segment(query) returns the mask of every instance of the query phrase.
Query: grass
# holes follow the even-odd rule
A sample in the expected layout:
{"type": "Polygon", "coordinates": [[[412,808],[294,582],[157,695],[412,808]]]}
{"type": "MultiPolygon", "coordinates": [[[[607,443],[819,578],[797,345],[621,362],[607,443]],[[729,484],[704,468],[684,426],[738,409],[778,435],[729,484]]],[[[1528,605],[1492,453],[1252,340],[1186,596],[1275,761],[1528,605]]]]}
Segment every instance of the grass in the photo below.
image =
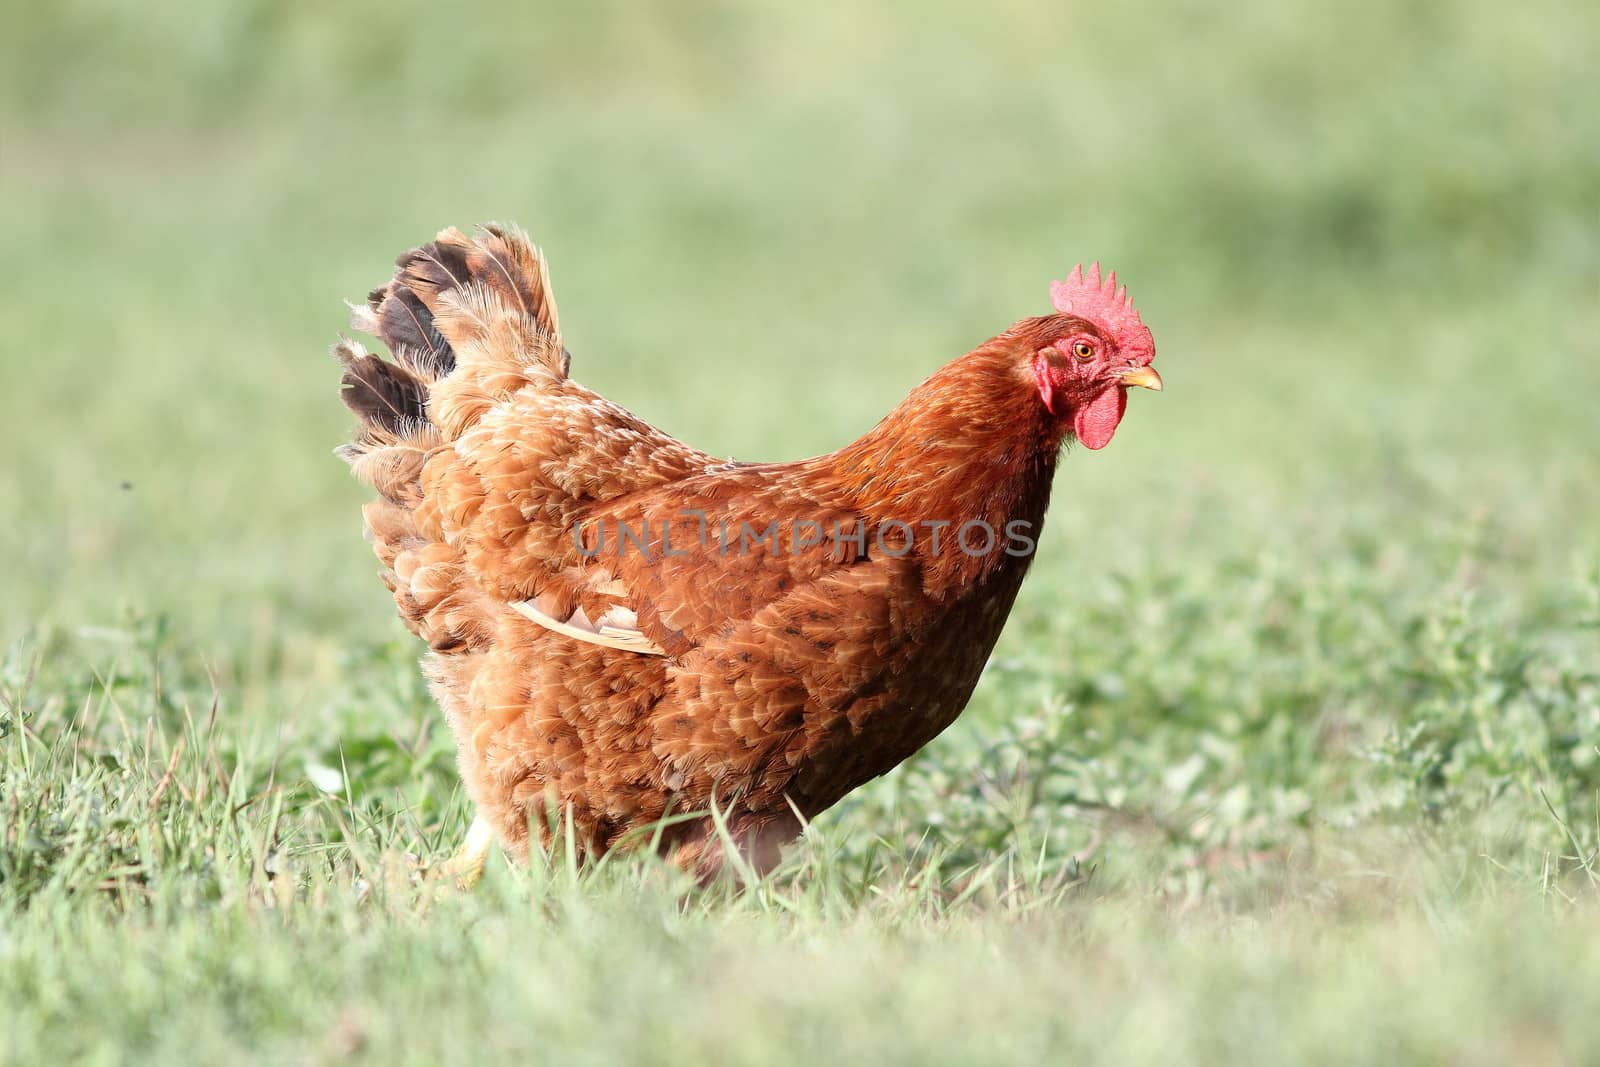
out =
{"type": "Polygon", "coordinates": [[[85,0],[0,14],[1,421],[14,445],[0,487],[9,523],[0,599],[0,1062],[444,1060],[1003,1062],[1584,1062],[1598,1054],[1587,996],[1600,974],[1600,495],[1593,398],[1600,387],[1596,21],[1582,3],[1282,5],[1137,13],[1000,0],[979,9],[898,3],[852,12],[682,1],[651,12],[615,4],[463,12],[419,3],[148,5],[85,0]],[[417,884],[407,857],[443,859],[467,825],[449,743],[357,529],[362,491],[328,453],[348,429],[324,349],[392,255],[442,226],[505,217],[524,223],[549,250],[578,377],[700,446],[745,458],[801,457],[858,434],[934,366],[1027,313],[1077,259],[1102,258],[1128,279],[1157,337],[1166,393],[1136,398],[1113,446],[1066,460],[1038,562],[971,708],[927,751],[826,814],[766,883],[696,892],[647,858],[495,867],[468,897],[417,884]]]}

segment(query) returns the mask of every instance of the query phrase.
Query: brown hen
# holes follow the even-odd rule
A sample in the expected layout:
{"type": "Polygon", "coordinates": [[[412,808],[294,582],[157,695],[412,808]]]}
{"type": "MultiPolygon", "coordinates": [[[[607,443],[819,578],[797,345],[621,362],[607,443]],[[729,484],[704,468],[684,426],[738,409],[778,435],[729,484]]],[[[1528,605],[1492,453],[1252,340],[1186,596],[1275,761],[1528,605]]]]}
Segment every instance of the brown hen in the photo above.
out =
{"type": "Polygon", "coordinates": [[[342,340],[343,400],[361,419],[360,437],[339,452],[380,495],[363,514],[404,623],[430,646],[423,666],[458,746],[461,773],[479,815],[456,870],[473,877],[494,838],[523,858],[532,839],[568,826],[585,856],[651,839],[678,864],[707,879],[722,867],[724,841],[734,841],[756,870],[766,870],[806,820],[927,744],[962,711],[1007,617],[1039,536],[1058,456],[1069,437],[1103,448],[1121,418],[1129,385],[1159,389],[1152,339],[1114,278],[1076,271],[1052,290],[1056,313],[1022,321],[936,372],[865,436],[829,455],[787,464],[729,463],[683,444],[572,380],[544,259],[519,231],[489,226],[472,239],[453,229],[399,259],[396,276],[353,312],[353,326],[382,340],[392,362],[342,340]]]}

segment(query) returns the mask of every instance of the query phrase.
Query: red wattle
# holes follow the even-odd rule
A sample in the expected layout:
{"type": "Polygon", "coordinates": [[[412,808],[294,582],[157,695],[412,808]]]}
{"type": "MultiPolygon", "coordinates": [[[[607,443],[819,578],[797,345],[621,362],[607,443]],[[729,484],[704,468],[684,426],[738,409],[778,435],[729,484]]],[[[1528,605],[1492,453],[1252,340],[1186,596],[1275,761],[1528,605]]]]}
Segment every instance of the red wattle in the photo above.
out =
{"type": "Polygon", "coordinates": [[[1123,415],[1126,405],[1126,388],[1114,385],[1098,395],[1088,402],[1076,408],[1073,415],[1075,436],[1087,449],[1096,450],[1104,448],[1111,440],[1123,415]]]}

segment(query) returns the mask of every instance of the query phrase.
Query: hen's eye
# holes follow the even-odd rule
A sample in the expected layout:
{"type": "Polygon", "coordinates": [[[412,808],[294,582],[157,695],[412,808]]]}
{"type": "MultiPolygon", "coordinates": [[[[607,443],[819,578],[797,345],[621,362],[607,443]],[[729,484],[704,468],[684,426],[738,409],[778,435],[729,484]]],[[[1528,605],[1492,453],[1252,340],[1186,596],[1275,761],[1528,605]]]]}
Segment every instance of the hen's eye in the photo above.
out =
{"type": "Polygon", "coordinates": [[[1079,359],[1086,360],[1091,359],[1094,355],[1094,349],[1087,341],[1079,341],[1073,347],[1073,352],[1079,359]]]}

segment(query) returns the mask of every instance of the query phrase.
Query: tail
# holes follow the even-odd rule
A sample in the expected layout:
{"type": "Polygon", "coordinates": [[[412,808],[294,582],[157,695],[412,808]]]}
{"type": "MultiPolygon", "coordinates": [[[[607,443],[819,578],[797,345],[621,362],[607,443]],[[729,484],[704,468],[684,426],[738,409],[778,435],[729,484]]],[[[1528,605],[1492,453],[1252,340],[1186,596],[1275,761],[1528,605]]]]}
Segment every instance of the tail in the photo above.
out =
{"type": "Polygon", "coordinates": [[[400,256],[393,280],[372,292],[366,306],[352,305],[351,327],[380,339],[394,357],[392,363],[370,354],[358,343],[344,339],[333,351],[344,367],[341,399],[361,421],[360,437],[339,451],[361,477],[388,498],[404,490],[406,478],[394,476],[411,466],[386,453],[404,441],[412,447],[455,439],[474,412],[461,410],[460,394],[489,385],[497,396],[524,383],[507,381],[510,376],[566,378],[571,356],[561,343],[558,314],[544,257],[519,230],[490,225],[475,240],[452,228],[442,231],[431,243],[400,256]],[[444,396],[432,396],[447,377],[457,388],[440,388],[444,396]]]}
{"type": "Polygon", "coordinates": [[[471,580],[459,550],[447,543],[438,512],[425,489],[425,471],[431,459],[443,452],[490,406],[531,382],[564,380],[570,358],[561,342],[558,316],[544,257],[519,230],[490,225],[472,239],[453,228],[440,232],[433,242],[400,256],[393,280],[370,294],[367,305],[352,305],[351,327],[380,339],[393,357],[389,361],[344,338],[332,350],[344,369],[340,396],[360,422],[355,440],[335,451],[381,496],[363,510],[374,546],[406,624],[439,652],[486,647],[498,612],[471,580]]]}

